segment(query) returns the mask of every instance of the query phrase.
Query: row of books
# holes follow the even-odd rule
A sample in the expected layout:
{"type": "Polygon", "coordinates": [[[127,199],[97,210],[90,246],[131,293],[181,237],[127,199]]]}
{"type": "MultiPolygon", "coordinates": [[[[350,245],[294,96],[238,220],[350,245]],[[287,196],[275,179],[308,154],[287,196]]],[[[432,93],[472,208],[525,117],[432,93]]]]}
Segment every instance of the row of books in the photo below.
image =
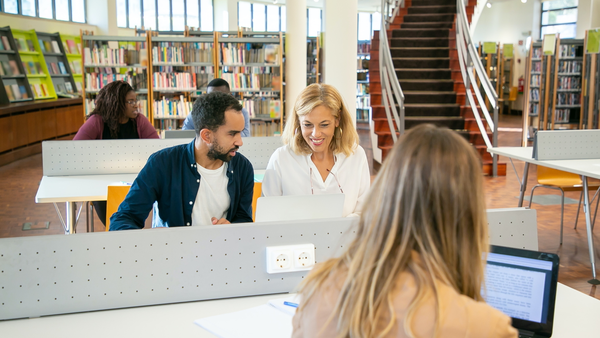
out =
{"type": "Polygon", "coordinates": [[[361,109],[362,110],[357,110],[357,120],[360,121],[368,121],[369,119],[369,110],[361,109]]]}
{"type": "Polygon", "coordinates": [[[530,85],[534,87],[539,87],[541,82],[541,76],[539,75],[532,75],[531,78],[530,85]]]}
{"type": "Polygon", "coordinates": [[[133,49],[126,49],[124,46],[116,49],[110,48],[105,44],[99,47],[95,46],[93,48],[87,47],[84,48],[84,64],[87,65],[93,64],[94,65],[98,64],[107,65],[123,65],[123,66],[136,64],[140,64],[142,65],[147,64],[147,51],[144,49],[137,50],[133,49]]]}
{"type": "Polygon", "coordinates": [[[19,51],[29,51],[34,52],[35,50],[35,48],[32,40],[23,38],[19,38],[15,40],[17,49],[19,51]]]}
{"type": "Polygon", "coordinates": [[[174,118],[184,118],[188,116],[191,111],[193,106],[193,102],[185,101],[183,94],[178,97],[164,97],[160,100],[155,100],[153,107],[153,116],[155,119],[174,118]]]}
{"type": "Polygon", "coordinates": [[[241,102],[242,106],[248,111],[250,118],[281,118],[281,101],[267,98],[254,98],[256,99],[244,100],[241,102]]]}
{"type": "Polygon", "coordinates": [[[362,96],[356,98],[356,108],[370,108],[370,96],[362,96]]]}
{"type": "Polygon", "coordinates": [[[168,89],[189,90],[196,89],[196,73],[161,73],[155,72],[152,77],[153,85],[153,89],[168,89]]]}
{"type": "Polygon", "coordinates": [[[79,43],[77,43],[73,40],[69,40],[69,39],[65,41],[67,45],[68,46],[63,46],[65,50],[72,54],[81,54],[81,44],[79,43]]]}
{"type": "Polygon", "coordinates": [[[358,43],[357,49],[357,53],[360,54],[366,54],[370,53],[370,47],[371,47],[370,43],[358,43]]]}
{"type": "Polygon", "coordinates": [[[531,89],[531,93],[530,96],[531,100],[535,101],[539,101],[540,99],[540,90],[538,89],[531,89]]]}
{"type": "Polygon", "coordinates": [[[574,57],[578,56],[578,51],[581,47],[580,46],[572,45],[560,45],[559,48],[559,57],[574,57]]]}
{"type": "Polygon", "coordinates": [[[539,103],[530,103],[530,106],[529,115],[534,116],[540,115],[539,114],[539,103]]]}
{"type": "MultiPolygon", "coordinates": [[[[63,83],[56,83],[54,84],[56,92],[59,93],[66,93],[73,94],[75,93],[74,89],[69,81],[67,81],[63,83]]],[[[76,82],[77,92],[80,92],[82,88],[81,89],[81,84],[78,82],[76,82]]]]}
{"type": "MultiPolygon", "coordinates": [[[[148,102],[146,99],[140,98],[138,95],[137,99],[139,103],[139,109],[138,111],[143,115],[147,117],[148,117],[148,102]]],[[[85,114],[88,115],[94,110],[96,106],[95,104],[95,100],[93,99],[86,99],[85,102],[85,114]]]]}
{"type": "MultiPolygon", "coordinates": [[[[50,93],[46,84],[41,83],[43,84],[30,84],[31,90],[35,98],[39,98],[46,97],[50,96],[50,93]]],[[[71,85],[69,82],[69,86],[71,85]]]]}
{"type": "Polygon", "coordinates": [[[581,89],[581,78],[576,76],[575,77],[571,76],[560,76],[562,77],[558,77],[558,81],[557,86],[558,89],[581,89]]]}
{"type": "Polygon", "coordinates": [[[556,109],[555,112],[555,123],[568,123],[570,120],[571,109],[556,109]]]}
{"type": "Polygon", "coordinates": [[[5,85],[5,90],[10,101],[14,101],[19,100],[28,99],[30,98],[28,93],[27,92],[25,85],[13,84],[11,85],[5,85]]]}
{"type": "Polygon", "coordinates": [[[362,83],[358,83],[357,85],[357,89],[356,94],[359,95],[364,95],[369,94],[369,85],[367,84],[362,83]]]}
{"type": "Polygon", "coordinates": [[[247,89],[251,89],[258,90],[262,88],[278,88],[280,84],[280,78],[278,75],[268,74],[253,74],[231,73],[224,73],[220,76],[229,83],[231,90],[247,89]]]}
{"type": "Polygon", "coordinates": [[[159,120],[155,120],[155,127],[157,131],[158,134],[162,130],[176,130],[180,129],[180,121],[182,120],[172,119],[163,119],[159,120]]]}
{"type": "Polygon", "coordinates": [[[50,62],[48,65],[48,70],[50,73],[51,74],[68,74],[67,70],[63,62],[50,62]]]}
{"type": "Polygon", "coordinates": [[[69,62],[70,67],[73,74],[82,74],[82,70],[81,61],[79,60],[74,60],[69,62]]]}
{"type": "Polygon", "coordinates": [[[582,69],[582,62],[580,61],[560,61],[559,63],[559,67],[558,72],[561,73],[580,73],[582,69]]]}
{"type": "Polygon", "coordinates": [[[46,40],[39,39],[38,41],[42,52],[57,53],[62,53],[59,46],[57,41],[53,40],[50,41],[46,40]]]}
{"type": "Polygon", "coordinates": [[[0,50],[12,50],[7,36],[1,36],[0,50]]]}
{"type": "Polygon", "coordinates": [[[542,71],[542,62],[540,61],[536,61],[532,62],[532,72],[536,72],[541,73],[542,71]]]}
{"type": "Polygon", "coordinates": [[[281,136],[281,126],[280,122],[276,121],[251,121],[250,126],[250,133],[252,137],[271,136],[281,136]]]}
{"type": "Polygon", "coordinates": [[[369,59],[361,58],[357,58],[357,70],[368,70],[369,68],[369,59]]]}
{"type": "Polygon", "coordinates": [[[269,44],[260,45],[245,43],[220,43],[221,56],[220,61],[223,65],[230,64],[239,64],[256,63],[279,64],[279,57],[278,53],[279,49],[279,45],[269,44]]]}
{"type": "Polygon", "coordinates": [[[581,94],[579,93],[557,93],[557,96],[556,105],[579,105],[580,103],[581,94]]]}
{"type": "Polygon", "coordinates": [[[539,48],[533,48],[532,53],[532,58],[537,59],[541,59],[543,54],[542,52],[542,48],[538,47],[539,48]]]}
{"type": "Polygon", "coordinates": [[[152,48],[152,59],[153,63],[169,63],[178,64],[196,62],[206,62],[213,63],[213,43],[192,43],[170,42],[159,42],[158,45],[152,48]]]}
{"type": "Polygon", "coordinates": [[[29,74],[44,74],[44,72],[40,63],[38,62],[29,61],[27,62],[22,62],[26,73],[29,74]]]}
{"type": "Polygon", "coordinates": [[[133,86],[133,82],[132,75],[126,74],[114,74],[92,73],[86,73],[85,76],[85,85],[86,91],[98,91],[106,85],[114,81],[125,81],[129,83],[133,86]]]}
{"type": "Polygon", "coordinates": [[[14,60],[10,60],[6,61],[0,61],[0,76],[12,76],[19,75],[21,74],[16,61],[14,60]]]}

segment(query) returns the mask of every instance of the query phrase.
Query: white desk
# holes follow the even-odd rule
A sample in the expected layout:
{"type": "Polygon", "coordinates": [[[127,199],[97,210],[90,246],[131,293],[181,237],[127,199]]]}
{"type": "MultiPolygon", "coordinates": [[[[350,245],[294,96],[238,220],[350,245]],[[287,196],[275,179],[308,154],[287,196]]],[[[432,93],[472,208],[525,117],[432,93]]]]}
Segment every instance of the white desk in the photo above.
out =
{"type": "MultiPolygon", "coordinates": [[[[177,304],[114,310],[6,321],[0,322],[0,336],[15,338],[43,337],[48,338],[65,338],[85,336],[89,338],[124,337],[216,337],[195,324],[193,320],[246,309],[265,304],[271,299],[290,297],[288,294],[271,295],[185,303],[177,304]]],[[[597,315],[600,311],[600,301],[559,283],[558,287],[553,338],[590,337],[597,335],[600,330],[600,323],[597,319],[597,315]]]]}
{"type": "Polygon", "coordinates": [[[527,184],[529,165],[534,164],[581,175],[583,183],[583,207],[585,215],[588,244],[593,279],[587,282],[594,284],[600,284],[596,276],[594,247],[590,215],[587,177],[591,177],[600,179],[600,159],[572,160],[561,160],[539,161],[534,159],[532,155],[533,151],[533,147],[498,147],[488,149],[489,153],[505,156],[511,159],[517,159],[525,162],[523,177],[520,183],[521,187],[518,205],[518,207],[522,207],[525,192],[527,184]]]}

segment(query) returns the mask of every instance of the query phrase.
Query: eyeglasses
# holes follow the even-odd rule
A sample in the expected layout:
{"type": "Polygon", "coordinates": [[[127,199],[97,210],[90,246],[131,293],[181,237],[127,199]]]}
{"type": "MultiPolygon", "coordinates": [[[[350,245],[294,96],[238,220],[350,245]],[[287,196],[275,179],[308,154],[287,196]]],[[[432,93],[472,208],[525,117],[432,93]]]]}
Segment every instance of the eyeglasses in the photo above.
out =
{"type": "MultiPolygon", "coordinates": [[[[342,194],[344,194],[343,189],[342,189],[340,184],[339,181],[334,173],[328,169],[326,169],[328,173],[332,175],[336,181],[337,185],[338,183],[338,188],[339,188],[342,194]]],[[[311,192],[314,196],[314,190],[312,178],[312,168],[308,168],[310,169],[310,174],[309,178],[311,186],[311,192]]]]}
{"type": "Polygon", "coordinates": [[[127,101],[126,102],[126,103],[132,106],[137,106],[139,102],[138,100],[129,100],[127,101]]]}

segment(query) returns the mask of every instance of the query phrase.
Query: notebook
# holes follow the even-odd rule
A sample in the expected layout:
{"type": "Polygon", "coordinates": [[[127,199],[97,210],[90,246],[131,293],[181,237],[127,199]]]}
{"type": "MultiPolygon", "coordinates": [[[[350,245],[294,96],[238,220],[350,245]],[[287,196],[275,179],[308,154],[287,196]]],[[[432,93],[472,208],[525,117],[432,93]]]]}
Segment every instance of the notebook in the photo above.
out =
{"type": "Polygon", "coordinates": [[[487,258],[486,273],[486,289],[482,291],[485,301],[489,304],[512,318],[512,324],[519,332],[519,337],[551,337],[553,324],[559,262],[559,257],[555,254],[496,246],[492,246],[487,258]]]}
{"type": "Polygon", "coordinates": [[[342,218],[345,194],[324,194],[322,195],[300,195],[278,196],[262,197],[258,198],[256,207],[255,222],[281,221],[314,219],[333,218],[342,218]]]}

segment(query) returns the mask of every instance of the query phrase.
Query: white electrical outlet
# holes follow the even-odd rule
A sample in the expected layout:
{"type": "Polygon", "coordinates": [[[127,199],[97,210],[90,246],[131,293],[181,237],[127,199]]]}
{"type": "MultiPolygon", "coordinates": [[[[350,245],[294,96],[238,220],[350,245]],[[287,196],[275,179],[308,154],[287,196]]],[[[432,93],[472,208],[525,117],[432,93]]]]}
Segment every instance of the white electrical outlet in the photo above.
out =
{"type": "Polygon", "coordinates": [[[315,265],[315,248],[313,244],[303,244],[299,245],[282,246],[272,247],[266,247],[267,273],[271,274],[289,272],[310,270],[315,265]]]}

